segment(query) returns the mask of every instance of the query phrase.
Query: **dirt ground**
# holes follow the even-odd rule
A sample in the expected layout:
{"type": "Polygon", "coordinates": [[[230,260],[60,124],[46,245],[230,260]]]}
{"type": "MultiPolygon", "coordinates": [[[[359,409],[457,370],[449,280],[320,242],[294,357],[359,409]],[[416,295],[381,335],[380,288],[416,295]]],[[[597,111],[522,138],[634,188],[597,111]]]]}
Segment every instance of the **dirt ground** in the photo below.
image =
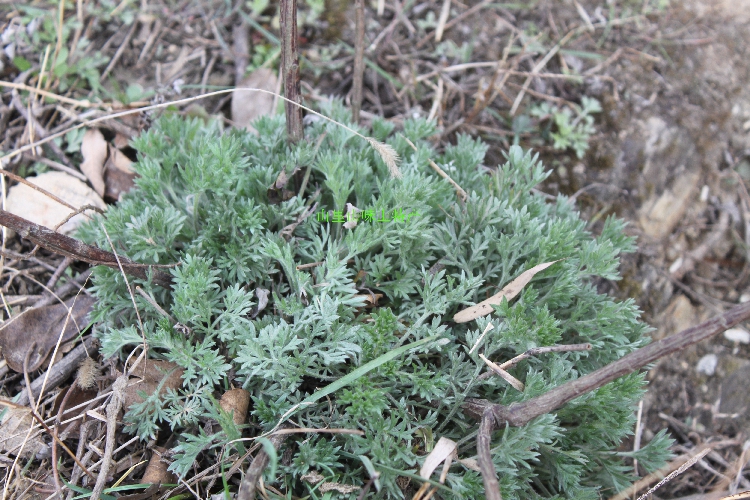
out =
{"type": "MultiPolygon", "coordinates": [[[[397,123],[414,114],[436,117],[442,129],[440,140],[453,140],[458,132],[480,135],[492,145],[485,164],[496,165],[512,140],[515,123],[509,113],[528,73],[554,44],[577,27],[592,23],[591,30],[573,38],[571,50],[557,54],[531,78],[519,114],[533,97],[538,103],[550,95],[553,103],[579,102],[582,95],[596,97],[603,105],[589,149],[581,159],[519,133],[523,147],[535,147],[553,173],[541,190],[575,196],[594,233],[605,216],[613,213],[630,221],[629,232],[638,238],[638,253],[623,257],[623,281],[601,284],[602,290],[637,300],[656,340],[682,330],[750,298],[750,85],[750,1],[675,2],[663,9],[645,9],[649,2],[628,2],[617,12],[620,23],[611,29],[592,26],[603,18],[598,2],[552,1],[539,1],[531,8],[502,4],[456,1],[444,35],[456,48],[444,44],[437,53],[433,25],[419,24],[428,11],[439,15],[441,2],[387,4],[383,15],[367,17],[368,68],[365,74],[363,121],[379,114],[397,123]],[[547,47],[545,51],[502,58],[509,36],[524,32],[547,47]],[[499,61],[517,72],[492,99],[487,89],[498,82],[491,63],[499,61]],[[589,75],[579,84],[558,75],[570,69],[589,75]]],[[[713,498],[707,494],[750,489],[750,480],[741,475],[750,445],[750,394],[744,384],[750,374],[750,334],[739,329],[734,337],[720,336],[660,362],[649,371],[649,392],[644,400],[639,428],[645,443],[660,429],[668,428],[677,442],[675,455],[709,443],[714,450],[689,470],[659,490],[653,498],[713,498]]],[[[156,99],[166,100],[237,82],[237,68],[245,68],[251,59],[247,48],[269,44],[270,36],[219,4],[184,2],[171,8],[144,9],[131,26],[116,23],[93,26],[97,47],[113,61],[104,85],[137,83],[158,90],[156,99]]],[[[311,101],[333,95],[350,98],[352,52],[338,41],[353,42],[353,13],[347,1],[329,0],[317,21],[300,25],[304,99],[311,101]]],[[[219,97],[201,103],[207,113],[224,113],[230,121],[229,98],[219,97]]],[[[6,132],[2,147],[7,150],[22,139],[6,132]]],[[[144,124],[136,120],[124,124],[134,130],[144,124]]],[[[263,25],[273,31],[273,22],[263,25]]]]}

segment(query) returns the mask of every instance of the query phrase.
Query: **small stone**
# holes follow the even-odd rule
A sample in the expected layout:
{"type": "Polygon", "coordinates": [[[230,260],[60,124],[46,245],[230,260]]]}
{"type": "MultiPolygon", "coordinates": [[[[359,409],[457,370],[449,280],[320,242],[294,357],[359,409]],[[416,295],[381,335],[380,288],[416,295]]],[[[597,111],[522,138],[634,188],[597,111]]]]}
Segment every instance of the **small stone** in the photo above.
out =
{"type": "Polygon", "coordinates": [[[701,190],[700,195],[700,201],[703,202],[709,201],[708,200],[710,192],[710,189],[708,185],[704,185],[701,190]]]}
{"type": "Polygon", "coordinates": [[[713,354],[707,354],[699,360],[696,368],[698,372],[706,375],[711,376],[715,373],[716,368],[718,364],[718,359],[717,355],[713,354]]]}
{"type": "Polygon", "coordinates": [[[744,344],[750,344],[750,333],[743,329],[739,328],[732,328],[724,332],[724,337],[728,340],[744,344]]]}

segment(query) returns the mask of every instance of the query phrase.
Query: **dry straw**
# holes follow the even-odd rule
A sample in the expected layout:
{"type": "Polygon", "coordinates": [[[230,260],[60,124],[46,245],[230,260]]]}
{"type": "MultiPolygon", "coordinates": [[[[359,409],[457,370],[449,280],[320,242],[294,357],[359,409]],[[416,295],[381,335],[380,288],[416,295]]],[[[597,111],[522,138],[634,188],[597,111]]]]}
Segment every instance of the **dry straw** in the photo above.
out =
{"type": "MultiPolygon", "coordinates": [[[[26,145],[0,157],[0,165],[11,158],[65,135],[71,131],[90,126],[100,122],[136,113],[163,108],[170,106],[186,104],[198,100],[219,95],[233,93],[237,91],[249,91],[260,92],[272,95],[337,125],[349,131],[367,141],[379,155],[388,168],[392,178],[401,178],[401,173],[398,167],[399,158],[394,148],[371,137],[365,136],[350,127],[328,117],[308,107],[290,100],[275,92],[263,89],[246,87],[237,87],[239,88],[228,89],[211,92],[196,96],[158,104],[135,108],[84,121],[79,124],[26,145]]],[[[44,93],[46,97],[62,100],[60,96],[48,93],[44,93]]],[[[38,93],[36,89],[28,88],[31,93],[38,93]]],[[[0,82],[0,86],[4,86],[5,82],[0,82]]],[[[64,101],[69,103],[69,98],[64,101]]]]}

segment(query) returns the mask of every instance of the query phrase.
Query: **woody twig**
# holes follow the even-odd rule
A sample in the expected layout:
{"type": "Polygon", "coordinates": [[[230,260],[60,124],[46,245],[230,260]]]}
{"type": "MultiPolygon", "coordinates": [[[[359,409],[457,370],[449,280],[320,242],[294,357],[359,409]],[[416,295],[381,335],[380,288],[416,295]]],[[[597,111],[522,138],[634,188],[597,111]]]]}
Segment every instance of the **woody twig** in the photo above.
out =
{"type": "MultiPolygon", "coordinates": [[[[102,265],[117,269],[119,268],[117,257],[112,253],[103,250],[52,230],[6,211],[0,209],[0,225],[16,231],[20,236],[49,251],[76,260],[86,262],[93,265],[102,265]]],[[[170,288],[172,284],[172,276],[150,265],[140,264],[123,257],[118,257],[124,272],[134,277],[145,280],[149,279],[149,268],[154,283],[165,288],[170,288]]]]}

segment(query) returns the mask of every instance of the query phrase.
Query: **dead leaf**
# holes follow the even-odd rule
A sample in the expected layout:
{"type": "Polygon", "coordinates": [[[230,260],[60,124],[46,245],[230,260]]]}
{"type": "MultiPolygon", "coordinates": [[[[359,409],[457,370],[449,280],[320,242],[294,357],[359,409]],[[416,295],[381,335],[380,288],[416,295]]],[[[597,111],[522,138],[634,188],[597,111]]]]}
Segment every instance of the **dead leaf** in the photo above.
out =
{"type": "Polygon", "coordinates": [[[250,399],[250,393],[242,388],[235,388],[224,393],[220,400],[220,406],[222,410],[232,414],[234,423],[239,426],[244,423],[246,418],[250,399]]]}
{"type": "Polygon", "coordinates": [[[119,149],[123,149],[129,146],[130,140],[131,138],[126,135],[119,132],[116,132],[112,142],[115,148],[119,149]]]}
{"type": "Polygon", "coordinates": [[[28,430],[34,425],[35,421],[32,416],[30,409],[18,408],[7,408],[5,417],[0,425],[0,452],[16,455],[20,454],[23,458],[33,458],[49,446],[41,439],[41,429],[35,429],[30,435],[28,440],[24,443],[28,430]],[[20,450],[23,444],[23,451],[20,450]]]}
{"type": "Polygon", "coordinates": [[[498,305],[502,303],[503,298],[510,300],[517,296],[536,274],[549,267],[553,264],[560,261],[560,259],[554,261],[540,264],[524,272],[514,280],[503,288],[500,292],[474,306],[465,309],[461,311],[454,316],[453,321],[457,323],[464,323],[491,313],[493,309],[492,305],[498,305]]]}
{"type": "Polygon", "coordinates": [[[353,297],[356,298],[362,298],[366,304],[365,307],[370,308],[377,306],[379,301],[384,295],[380,293],[372,293],[368,294],[358,294],[353,297]]]}
{"type": "Polygon", "coordinates": [[[99,129],[88,129],[84,135],[81,146],[81,153],[84,159],[79,168],[86,176],[99,196],[103,196],[105,191],[104,172],[104,168],[108,155],[108,144],[103,135],[99,129]]]}
{"type": "Polygon", "coordinates": [[[477,460],[472,458],[468,458],[466,459],[459,459],[458,462],[468,469],[476,472],[480,472],[481,474],[481,469],[478,464],[477,460]]]}
{"type": "MultiPolygon", "coordinates": [[[[231,114],[236,128],[244,128],[251,132],[256,133],[255,128],[250,124],[260,117],[274,114],[273,105],[275,97],[264,92],[245,90],[239,90],[232,93],[231,114]]],[[[269,68],[260,68],[252,72],[239,82],[238,88],[246,87],[263,89],[274,93],[277,87],[277,74],[269,68]]]]}
{"type": "Polygon", "coordinates": [[[129,158],[121,151],[116,147],[110,144],[109,149],[109,159],[112,165],[119,170],[125,173],[134,174],[132,167],[133,161],[129,158]]]}
{"type": "Polygon", "coordinates": [[[22,374],[25,356],[29,353],[28,372],[33,371],[41,367],[57,343],[62,330],[62,342],[68,342],[88,326],[88,315],[95,302],[95,298],[85,295],[68,299],[64,304],[57,304],[35,308],[31,308],[5,323],[0,330],[0,348],[9,368],[22,374]],[[72,306],[72,314],[68,320],[68,310],[72,306]]]}
{"type": "Polygon", "coordinates": [[[260,288],[255,289],[255,294],[258,299],[258,305],[253,308],[251,315],[252,319],[255,319],[266,307],[268,303],[268,298],[270,291],[266,289],[260,288]]]}
{"type": "Polygon", "coordinates": [[[456,451],[457,443],[445,437],[441,437],[435,445],[434,449],[428,454],[419,473],[420,477],[428,480],[437,467],[447,459],[450,463],[451,458],[456,451]]]}
{"type": "Polygon", "coordinates": [[[159,360],[147,359],[139,364],[131,374],[131,377],[124,392],[124,408],[128,409],[134,404],[143,402],[143,398],[138,393],[142,391],[148,394],[152,394],[163,380],[167,378],[160,390],[160,395],[164,394],[168,389],[177,389],[182,387],[182,377],[184,370],[174,363],[159,360]]]}
{"type": "Polygon", "coordinates": [[[163,447],[155,446],[151,457],[142,478],[139,482],[141,484],[150,484],[155,485],[159,484],[176,483],[178,479],[168,469],[169,463],[162,458],[167,451],[167,449],[163,447]]]}
{"type": "Polygon", "coordinates": [[[272,185],[268,188],[267,193],[269,203],[273,204],[277,204],[281,201],[287,201],[297,194],[293,191],[289,190],[285,188],[291,178],[300,171],[300,167],[296,166],[290,175],[286,173],[285,168],[283,168],[272,185]]]}
{"type": "MultiPolygon", "coordinates": [[[[74,211],[25,184],[18,184],[10,188],[6,202],[6,206],[8,211],[49,228],[54,228],[74,211]]],[[[75,207],[81,207],[87,205],[92,205],[104,210],[106,205],[100,196],[84,183],[65,172],[47,172],[34,177],[27,178],[28,181],[53,194],[75,207]]],[[[63,234],[69,234],[79,227],[86,218],[83,214],[78,214],[60,227],[57,231],[63,234]]]]}
{"type": "Polygon", "coordinates": [[[104,175],[104,179],[106,187],[104,198],[114,202],[119,201],[121,195],[131,190],[135,185],[134,181],[137,176],[136,174],[128,171],[132,162],[125,154],[115,148],[110,146],[110,156],[106,163],[104,175]]]}

